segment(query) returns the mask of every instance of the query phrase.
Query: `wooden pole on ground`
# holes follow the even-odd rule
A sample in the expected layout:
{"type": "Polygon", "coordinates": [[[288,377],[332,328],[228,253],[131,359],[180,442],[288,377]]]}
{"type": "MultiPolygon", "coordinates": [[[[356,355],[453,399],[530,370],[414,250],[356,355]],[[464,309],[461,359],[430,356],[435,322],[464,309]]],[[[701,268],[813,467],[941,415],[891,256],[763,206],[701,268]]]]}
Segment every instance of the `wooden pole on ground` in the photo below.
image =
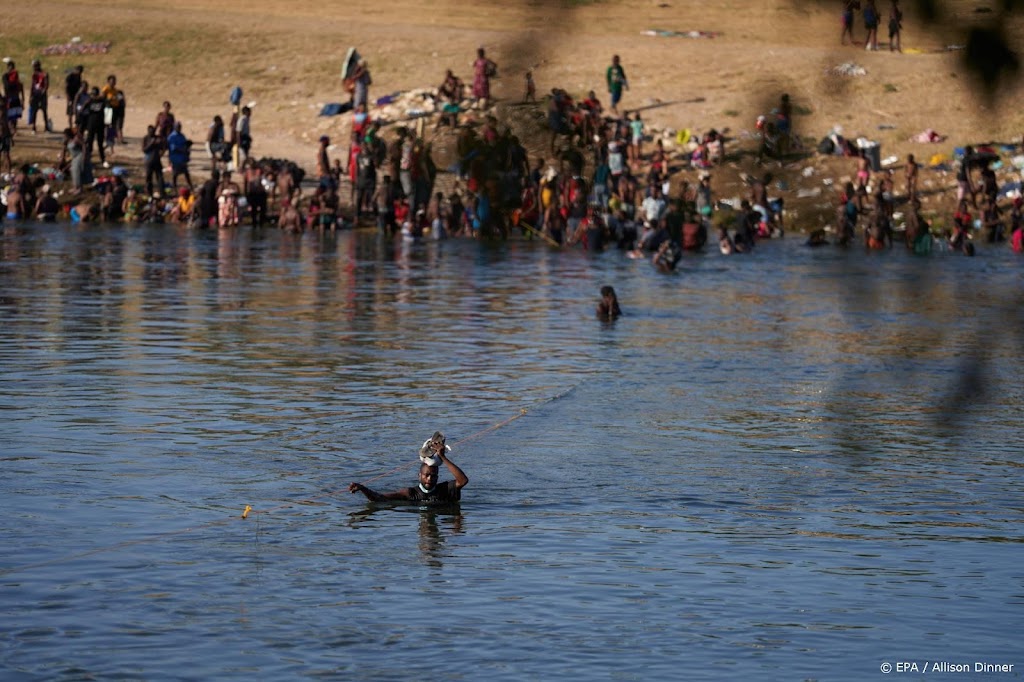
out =
{"type": "Polygon", "coordinates": [[[530,231],[530,233],[537,235],[555,247],[561,248],[563,246],[548,235],[538,230],[534,227],[523,221],[519,221],[519,225],[530,231]]]}
{"type": "Polygon", "coordinates": [[[232,133],[235,140],[232,153],[233,159],[233,168],[236,173],[239,169],[240,149],[240,138],[237,133],[237,124],[240,118],[241,107],[239,103],[235,105],[234,125],[236,130],[232,133]]]}

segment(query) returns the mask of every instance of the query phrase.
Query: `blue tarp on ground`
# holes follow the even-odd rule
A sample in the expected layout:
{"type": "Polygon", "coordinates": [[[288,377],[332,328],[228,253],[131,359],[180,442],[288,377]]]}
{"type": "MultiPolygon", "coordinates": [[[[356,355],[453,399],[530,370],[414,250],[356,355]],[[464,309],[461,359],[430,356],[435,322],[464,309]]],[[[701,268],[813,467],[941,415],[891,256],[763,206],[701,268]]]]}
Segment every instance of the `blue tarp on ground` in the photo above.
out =
{"type": "Polygon", "coordinates": [[[352,106],[350,101],[345,103],[329,103],[324,105],[320,112],[319,116],[336,116],[351,110],[352,106]]]}

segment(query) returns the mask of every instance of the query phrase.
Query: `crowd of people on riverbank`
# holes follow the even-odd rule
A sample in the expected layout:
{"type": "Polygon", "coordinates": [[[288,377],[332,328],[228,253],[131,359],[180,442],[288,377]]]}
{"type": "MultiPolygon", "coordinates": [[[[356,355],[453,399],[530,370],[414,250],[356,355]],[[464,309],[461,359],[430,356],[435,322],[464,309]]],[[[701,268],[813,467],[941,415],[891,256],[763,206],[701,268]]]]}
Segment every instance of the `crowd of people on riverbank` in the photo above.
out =
{"type": "MultiPolygon", "coordinates": [[[[95,149],[102,167],[109,168],[108,155],[113,156],[116,145],[125,143],[123,132],[126,108],[125,93],[118,87],[116,75],[108,75],[104,87],[91,86],[84,76],[84,66],[78,65],[65,75],[64,84],[67,123],[63,153],[60,162],[62,172],[75,173],[76,188],[81,189],[83,171],[92,166],[92,156],[95,149]],[[70,148],[68,144],[72,139],[77,143],[70,148]]],[[[0,100],[3,127],[0,131],[0,172],[12,173],[13,167],[10,154],[26,102],[25,85],[13,59],[5,58],[5,72],[3,76],[3,96],[0,100]]],[[[49,111],[50,77],[39,59],[33,59],[29,86],[27,121],[33,135],[41,132],[54,132],[56,124],[49,111]]]]}
{"type": "MultiPolygon", "coordinates": [[[[594,90],[578,101],[563,89],[553,88],[545,106],[549,136],[548,154],[531,160],[524,144],[487,109],[491,79],[498,67],[481,49],[474,64],[472,95],[468,98],[461,80],[449,69],[437,90],[438,118],[434,129],[447,125],[456,128],[456,180],[449,192],[434,191],[437,175],[430,144],[413,127],[398,127],[390,144],[382,141],[380,131],[361,107],[354,108],[348,172],[356,221],[373,212],[380,230],[413,240],[452,237],[508,236],[514,231],[561,246],[577,246],[594,251],[615,245],[635,256],[650,255],[662,265],[673,266],[682,250],[700,250],[713,230],[723,251],[730,253],[750,250],[756,238],[782,234],[781,200],[768,200],[765,182],[752,181],[749,200],[733,225],[714,228],[710,170],[725,159],[724,137],[713,129],[695,139],[684,166],[705,171],[698,184],[685,184],[671,200],[670,157],[661,139],[645,152],[645,129],[641,111],[617,110],[629,80],[618,55],[605,71],[610,107],[606,110],[594,90]]],[[[531,72],[526,73],[522,103],[536,103],[536,86],[531,72]]],[[[778,130],[787,130],[788,114],[778,116],[778,130]]],[[[321,160],[317,164],[323,178],[328,162],[321,160]]]]}
{"type": "MultiPolygon", "coordinates": [[[[614,55],[605,71],[606,108],[593,89],[580,99],[557,87],[539,104],[532,71],[526,71],[522,103],[544,107],[549,139],[546,152],[531,160],[526,146],[494,114],[490,82],[499,66],[481,49],[477,52],[470,89],[449,70],[438,88],[435,130],[448,125],[454,130],[457,161],[443,191],[425,125],[386,125],[370,113],[369,67],[364,58],[357,63],[351,90],[350,138],[339,145],[345,157],[331,160],[331,138],[325,134],[318,142],[315,183],[303,187],[304,171],[295,161],[252,157],[251,107],[237,106],[229,122],[215,115],[205,139],[209,179],[194,184],[190,170],[193,142],[187,139],[167,100],[142,139],[142,177],[131,185],[125,167],[109,167],[122,153],[125,96],[113,74],[102,91],[88,85],[79,66],[65,76],[68,122],[55,172],[35,174],[29,166],[12,167],[10,149],[24,96],[13,60],[7,60],[0,168],[8,167],[5,218],[54,220],[64,212],[74,221],[172,222],[196,227],[275,226],[294,232],[375,224],[383,233],[411,240],[511,235],[514,231],[560,246],[577,246],[594,252],[616,246],[634,257],[651,257],[660,268],[672,269],[686,250],[700,250],[712,238],[723,254],[749,252],[759,240],[785,234],[783,198],[768,196],[771,176],[746,178],[747,193],[732,206],[713,197],[711,173],[726,159],[725,136],[712,129],[684,140],[684,153],[668,152],[660,136],[650,141],[640,109],[619,108],[630,83],[620,57],[614,55]],[[69,190],[59,202],[51,190],[62,175],[71,181],[69,190]],[[698,173],[696,182],[680,178],[680,169],[698,173]]],[[[858,160],[857,183],[848,183],[838,197],[836,244],[851,244],[860,230],[869,249],[892,245],[897,191],[891,170],[870,185],[866,156],[858,160]]],[[[1003,217],[989,175],[972,150],[957,170],[961,201],[948,236],[953,247],[968,253],[979,221],[991,241],[1020,241],[1019,201],[1003,217]],[[974,170],[981,171],[979,189],[974,189],[974,170]],[[968,209],[981,211],[976,222],[968,209]]],[[[792,103],[783,94],[776,110],[758,118],[759,160],[785,158],[799,139],[792,132],[792,103]]],[[[906,241],[917,252],[926,252],[931,234],[915,194],[918,164],[910,156],[905,167],[906,241]]],[[[52,130],[46,99],[49,79],[38,60],[34,61],[29,125],[35,130],[39,113],[45,130],[52,130]]],[[[807,243],[817,245],[828,242],[824,231],[816,231],[807,243]]]]}
{"type": "MultiPolygon", "coordinates": [[[[884,249],[893,247],[898,203],[902,202],[902,242],[916,254],[928,254],[935,248],[947,249],[971,256],[975,254],[975,238],[993,244],[1009,241],[1014,252],[1024,253],[1024,215],[1020,181],[1006,183],[1001,187],[996,174],[996,166],[1002,165],[993,149],[967,146],[956,161],[957,205],[949,228],[932,225],[923,215],[919,185],[920,165],[912,154],[907,155],[903,169],[904,192],[900,194],[894,169],[883,170],[872,179],[873,168],[866,155],[857,156],[856,181],[847,181],[838,196],[836,214],[838,228],[836,243],[845,246],[856,242],[859,232],[867,249],[884,249]]],[[[828,243],[824,230],[815,230],[810,237],[808,245],[820,246],[828,243]]]]}

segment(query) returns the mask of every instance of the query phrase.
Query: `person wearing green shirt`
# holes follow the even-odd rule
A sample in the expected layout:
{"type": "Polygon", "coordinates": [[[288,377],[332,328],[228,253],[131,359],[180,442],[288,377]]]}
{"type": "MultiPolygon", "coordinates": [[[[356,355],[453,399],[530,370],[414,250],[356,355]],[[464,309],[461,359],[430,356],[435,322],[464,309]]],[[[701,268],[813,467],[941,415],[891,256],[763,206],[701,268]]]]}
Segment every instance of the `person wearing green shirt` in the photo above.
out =
{"type": "Polygon", "coordinates": [[[620,56],[614,55],[612,59],[612,64],[607,68],[606,75],[607,86],[611,99],[611,110],[617,114],[617,104],[621,100],[623,89],[628,89],[628,82],[623,68],[620,63],[620,56]]]}

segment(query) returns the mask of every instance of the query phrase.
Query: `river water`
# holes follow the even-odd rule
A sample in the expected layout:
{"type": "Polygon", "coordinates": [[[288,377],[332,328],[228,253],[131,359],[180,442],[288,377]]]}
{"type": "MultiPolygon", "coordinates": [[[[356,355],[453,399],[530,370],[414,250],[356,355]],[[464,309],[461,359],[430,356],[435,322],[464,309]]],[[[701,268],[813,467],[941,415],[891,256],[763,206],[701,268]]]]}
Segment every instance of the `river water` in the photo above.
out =
{"type": "Polygon", "coordinates": [[[162,227],[5,226],[0,241],[0,512],[0,677],[5,680],[216,679],[504,680],[875,679],[884,663],[1013,664],[999,679],[1019,679],[1024,665],[1024,522],[1021,352],[1024,264],[1007,249],[980,248],[977,257],[805,248],[797,237],[761,244],[752,256],[687,256],[671,276],[617,253],[558,252],[538,242],[402,244],[367,233],[292,236],[243,230],[200,234],[162,227]],[[439,428],[471,480],[458,509],[376,508],[346,490],[352,480],[386,491],[413,484],[417,446],[439,428]],[[611,325],[594,319],[599,287],[616,286],[626,315],[611,325]]]}

